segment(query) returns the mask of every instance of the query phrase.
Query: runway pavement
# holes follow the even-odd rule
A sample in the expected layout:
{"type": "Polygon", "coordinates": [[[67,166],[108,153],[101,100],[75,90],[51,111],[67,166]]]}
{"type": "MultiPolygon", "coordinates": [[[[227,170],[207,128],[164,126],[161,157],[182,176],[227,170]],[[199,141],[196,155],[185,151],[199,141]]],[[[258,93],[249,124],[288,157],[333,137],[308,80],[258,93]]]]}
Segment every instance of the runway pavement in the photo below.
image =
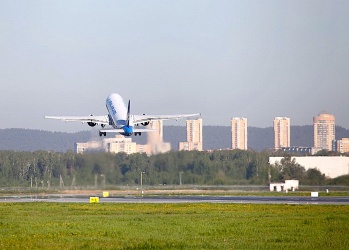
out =
{"type": "MultiPolygon", "coordinates": [[[[99,202],[102,203],[176,203],[238,203],[261,204],[314,204],[349,205],[349,197],[333,197],[329,196],[325,197],[295,196],[203,196],[196,196],[133,196],[103,197],[99,197],[99,202]]],[[[48,195],[46,196],[14,196],[0,197],[0,202],[65,202],[86,203],[90,203],[90,196],[59,195],[48,195]]]]}

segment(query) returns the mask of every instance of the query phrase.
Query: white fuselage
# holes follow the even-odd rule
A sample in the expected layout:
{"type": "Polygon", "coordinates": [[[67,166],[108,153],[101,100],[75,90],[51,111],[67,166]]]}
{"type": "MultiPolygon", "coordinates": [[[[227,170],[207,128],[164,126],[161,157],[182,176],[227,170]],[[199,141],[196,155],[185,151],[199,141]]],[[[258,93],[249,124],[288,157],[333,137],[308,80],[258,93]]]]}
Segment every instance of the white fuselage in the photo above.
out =
{"type": "Polygon", "coordinates": [[[106,107],[112,120],[112,124],[114,128],[121,128],[125,126],[126,126],[127,116],[127,109],[124,102],[122,98],[119,94],[113,93],[107,97],[106,102],[106,107]]]}

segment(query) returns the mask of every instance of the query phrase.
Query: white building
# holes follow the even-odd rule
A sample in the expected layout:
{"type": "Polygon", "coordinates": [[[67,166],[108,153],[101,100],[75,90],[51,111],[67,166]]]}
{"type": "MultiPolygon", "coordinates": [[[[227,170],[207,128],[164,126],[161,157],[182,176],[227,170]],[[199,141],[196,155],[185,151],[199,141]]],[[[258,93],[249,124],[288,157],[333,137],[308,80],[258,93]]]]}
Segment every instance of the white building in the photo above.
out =
{"type": "Polygon", "coordinates": [[[164,142],[163,139],[163,121],[161,120],[154,120],[156,121],[151,121],[149,125],[148,126],[149,128],[154,130],[154,132],[148,132],[147,135],[147,145],[143,145],[143,148],[139,147],[139,151],[137,152],[143,152],[149,155],[167,152],[171,150],[171,146],[170,143],[164,142]]]}
{"type": "Polygon", "coordinates": [[[116,135],[115,138],[106,138],[100,141],[91,141],[83,143],[75,143],[75,152],[78,153],[83,153],[89,150],[101,150],[106,152],[115,153],[123,152],[127,154],[137,153],[136,143],[132,142],[132,138],[125,138],[124,136],[120,135],[116,135]]]}
{"type": "Polygon", "coordinates": [[[185,142],[180,142],[179,145],[179,150],[186,150],[190,151],[193,150],[202,151],[203,149],[202,129],[202,119],[198,119],[194,120],[187,120],[186,122],[187,126],[187,141],[185,142]]]}
{"type": "Polygon", "coordinates": [[[348,153],[349,151],[349,138],[342,138],[341,140],[337,140],[333,141],[333,146],[331,147],[333,147],[332,151],[336,151],[342,153],[348,153]]]}
{"type": "Polygon", "coordinates": [[[279,149],[283,147],[290,147],[290,118],[286,117],[275,117],[274,122],[273,120],[274,128],[274,147],[275,149],[279,149]]]}
{"type": "Polygon", "coordinates": [[[285,180],[285,183],[270,183],[270,191],[277,191],[277,192],[289,190],[291,191],[295,191],[295,190],[299,189],[299,180],[285,180]]]}
{"type": "Polygon", "coordinates": [[[90,142],[79,143],[75,143],[75,152],[79,154],[81,154],[85,152],[85,151],[102,149],[102,145],[103,145],[102,141],[88,141],[90,142]]]}
{"type": "Polygon", "coordinates": [[[239,117],[233,117],[231,121],[231,125],[232,145],[232,149],[238,149],[247,150],[247,118],[239,117]]]}
{"type": "Polygon", "coordinates": [[[335,119],[334,115],[323,112],[318,115],[318,116],[313,118],[314,130],[314,148],[319,149],[324,149],[330,151],[332,150],[332,141],[335,140],[335,119]]]}
{"type": "Polygon", "coordinates": [[[115,138],[109,138],[103,139],[103,143],[105,151],[107,152],[114,153],[118,153],[123,152],[127,154],[132,154],[137,152],[136,142],[132,142],[132,138],[127,138],[121,135],[116,135],[115,138]]]}
{"type": "MultiPolygon", "coordinates": [[[[343,175],[349,174],[349,157],[337,156],[298,156],[296,157],[291,157],[291,160],[295,159],[296,162],[302,166],[307,170],[312,168],[316,168],[328,177],[333,178],[343,175]]],[[[275,164],[276,162],[280,163],[280,162],[283,157],[269,157],[269,164],[275,164]]]]}

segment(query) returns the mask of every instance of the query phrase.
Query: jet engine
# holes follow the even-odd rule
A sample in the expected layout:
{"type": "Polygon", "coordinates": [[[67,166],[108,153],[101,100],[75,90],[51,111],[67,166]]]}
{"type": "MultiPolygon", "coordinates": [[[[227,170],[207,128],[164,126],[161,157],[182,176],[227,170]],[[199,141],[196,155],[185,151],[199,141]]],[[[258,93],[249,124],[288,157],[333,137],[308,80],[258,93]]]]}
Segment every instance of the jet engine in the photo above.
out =
{"type": "MultiPolygon", "coordinates": [[[[145,126],[149,125],[149,122],[145,122],[141,123],[141,125],[145,126]]],[[[144,113],[143,115],[145,115],[144,113]]]]}
{"type": "Polygon", "coordinates": [[[96,125],[96,123],[92,122],[87,122],[87,124],[91,127],[97,126],[96,125]]]}
{"type": "MultiPolygon", "coordinates": [[[[95,125],[98,124],[91,121],[86,123],[91,127],[97,126],[95,125]]],[[[91,114],[90,116],[92,117],[94,115],[91,114]]]]}

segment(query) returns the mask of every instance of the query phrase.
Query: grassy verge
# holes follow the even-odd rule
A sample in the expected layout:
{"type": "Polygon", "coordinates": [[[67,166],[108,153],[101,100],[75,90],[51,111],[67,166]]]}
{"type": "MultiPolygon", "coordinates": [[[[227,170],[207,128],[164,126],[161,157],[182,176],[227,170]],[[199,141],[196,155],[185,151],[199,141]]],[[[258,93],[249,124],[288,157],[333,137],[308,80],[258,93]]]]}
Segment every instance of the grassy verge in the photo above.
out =
{"type": "Polygon", "coordinates": [[[51,203],[0,203],[0,249],[172,249],[342,249],[346,249],[349,244],[349,206],[267,205],[235,204],[111,204],[104,203],[96,204],[51,203]]]}

